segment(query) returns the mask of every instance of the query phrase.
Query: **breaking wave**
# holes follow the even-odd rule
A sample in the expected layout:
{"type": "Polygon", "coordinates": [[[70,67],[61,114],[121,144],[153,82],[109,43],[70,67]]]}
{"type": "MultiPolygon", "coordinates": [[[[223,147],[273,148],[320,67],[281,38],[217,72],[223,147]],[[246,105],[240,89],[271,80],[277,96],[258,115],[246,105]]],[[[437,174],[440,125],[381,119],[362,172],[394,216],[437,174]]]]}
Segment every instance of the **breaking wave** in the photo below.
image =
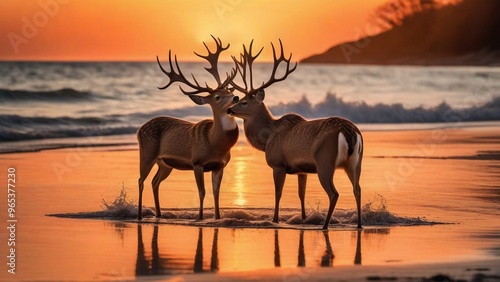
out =
{"type": "Polygon", "coordinates": [[[280,115],[291,112],[299,113],[307,118],[318,118],[332,116],[341,116],[349,119],[357,123],[436,123],[459,122],[486,121],[495,121],[500,120],[500,96],[494,97],[489,101],[482,105],[458,109],[450,106],[445,102],[431,108],[418,107],[406,109],[401,103],[391,104],[385,104],[381,103],[373,105],[369,105],[364,102],[347,102],[335,94],[327,93],[324,100],[313,106],[304,95],[299,102],[281,103],[270,108],[274,115],[280,115]]]}
{"type": "MultiPolygon", "coordinates": [[[[347,102],[333,94],[329,93],[322,102],[312,105],[305,97],[297,102],[283,103],[270,107],[274,115],[278,116],[292,112],[300,114],[307,118],[317,118],[331,116],[343,116],[357,123],[441,123],[487,121],[495,121],[500,120],[500,97],[495,97],[490,101],[480,106],[476,106],[460,109],[455,109],[444,103],[428,109],[422,107],[407,109],[401,104],[383,104],[369,105],[363,102],[347,102]]],[[[29,116],[13,115],[0,115],[0,141],[18,141],[43,139],[118,135],[135,133],[140,126],[148,120],[154,117],[163,115],[198,121],[211,115],[210,107],[190,106],[185,108],[159,110],[148,112],[137,112],[129,114],[117,114],[101,116],[73,117],[64,116],[60,117],[29,116]]],[[[86,98],[84,93],[79,92],[72,99],[76,99],[81,95],[86,98]]]]}
{"type": "Polygon", "coordinates": [[[128,115],[111,115],[100,117],[28,117],[16,115],[0,115],[0,141],[15,141],[34,140],[56,138],[63,138],[84,137],[117,135],[128,134],[134,134],[141,125],[151,118],[158,116],[172,116],[185,118],[190,117],[201,119],[211,115],[209,107],[188,107],[180,109],[171,109],[149,112],[139,112],[128,115]]]}

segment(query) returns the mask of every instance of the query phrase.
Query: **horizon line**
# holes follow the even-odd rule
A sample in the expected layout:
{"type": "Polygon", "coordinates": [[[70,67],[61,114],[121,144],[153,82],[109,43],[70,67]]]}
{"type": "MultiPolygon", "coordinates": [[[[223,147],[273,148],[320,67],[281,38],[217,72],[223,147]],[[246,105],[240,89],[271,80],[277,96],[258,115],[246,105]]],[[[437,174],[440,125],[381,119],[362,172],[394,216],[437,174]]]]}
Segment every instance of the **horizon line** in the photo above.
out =
{"type": "MultiPolygon", "coordinates": [[[[0,63],[31,63],[35,62],[38,63],[157,63],[156,59],[149,60],[145,60],[137,59],[139,60],[129,59],[84,59],[77,59],[73,60],[69,59],[0,59],[0,63]]],[[[179,63],[204,63],[207,61],[199,60],[178,60],[179,63]]],[[[256,64],[261,63],[271,63],[274,61],[268,60],[264,60],[259,62],[255,62],[256,64]]],[[[222,60],[218,63],[235,63],[231,60],[222,60]]],[[[168,63],[168,59],[164,61],[168,63]]],[[[299,60],[297,63],[301,62],[299,60]]]]}

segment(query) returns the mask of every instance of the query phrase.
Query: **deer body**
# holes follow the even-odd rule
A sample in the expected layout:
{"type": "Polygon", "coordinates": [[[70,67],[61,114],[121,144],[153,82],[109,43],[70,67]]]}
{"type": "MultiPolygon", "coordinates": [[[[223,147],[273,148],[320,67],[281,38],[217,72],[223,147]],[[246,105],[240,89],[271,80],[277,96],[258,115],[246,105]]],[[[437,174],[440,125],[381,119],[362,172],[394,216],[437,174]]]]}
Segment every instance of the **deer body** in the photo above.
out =
{"type": "MultiPolygon", "coordinates": [[[[199,219],[203,219],[203,201],[205,193],[203,172],[212,172],[214,198],[215,202],[215,217],[220,219],[218,200],[223,169],[230,160],[230,149],[237,142],[239,132],[234,118],[224,116],[225,127],[222,120],[214,117],[214,120],[204,120],[195,124],[182,120],[170,117],[157,117],[144,124],[138,131],[137,135],[140,148],[140,189],[143,190],[143,182],[154,165],[158,164],[158,171],[154,177],[152,182],[155,201],[155,210],[157,217],[162,216],[159,201],[159,186],[162,181],[169,176],[173,169],[194,171],[198,186],[200,201],[199,219]],[[232,127],[226,127],[232,123],[232,127]]],[[[142,193],[140,193],[139,204],[142,207],[142,193]]]]}
{"type": "Polygon", "coordinates": [[[349,157],[353,154],[354,148],[362,136],[355,127],[349,127],[349,121],[338,117],[308,121],[297,115],[290,114],[278,119],[275,123],[275,129],[266,144],[266,161],[272,167],[285,167],[287,174],[308,173],[318,173],[317,165],[330,165],[330,163],[336,167],[344,166],[349,157]],[[327,164],[318,163],[323,154],[329,156],[327,164]]]}
{"type": "Polygon", "coordinates": [[[170,117],[156,117],[145,124],[138,130],[138,139],[141,147],[152,147],[157,150],[149,151],[142,150],[146,159],[154,158],[160,160],[169,167],[180,170],[193,170],[194,166],[199,165],[203,167],[205,172],[211,171],[223,168],[229,162],[230,156],[229,149],[236,143],[238,136],[238,130],[237,125],[234,119],[227,119],[226,123],[234,122],[233,128],[223,128],[220,123],[213,120],[204,120],[196,124],[170,117]]]}
{"type": "Polygon", "coordinates": [[[235,105],[228,109],[228,113],[243,119],[246,137],[255,148],[265,152],[267,164],[272,168],[275,187],[275,211],[273,221],[279,222],[279,205],[285,180],[287,174],[298,174],[299,197],[301,201],[302,219],[306,217],[304,204],[307,179],[307,174],[312,173],[317,174],[321,184],[329,198],[329,207],[323,229],[327,229],[332,214],[338,200],[339,194],[333,183],[333,176],[336,168],[344,168],[353,186],[353,190],[356,200],[358,216],[358,228],[361,228],[361,190],[359,182],[363,152],[363,139],[359,130],[351,121],[338,117],[332,117],[308,121],[296,114],[287,114],[278,119],[273,118],[263,101],[265,96],[264,89],[276,82],[284,80],[295,68],[289,69],[290,59],[285,59],[283,55],[283,48],[280,40],[281,54],[278,58],[273,45],[274,65],[270,80],[257,89],[253,89],[252,80],[252,63],[259,54],[252,56],[252,43],[248,52],[245,46],[240,62],[233,57],[237,65],[245,87],[232,83],[234,87],[246,95],[235,105]],[[279,79],[275,77],[278,66],[282,61],[286,63],[285,75],[279,79]],[[246,81],[246,74],[249,70],[250,82],[246,81]]]}
{"type": "MultiPolygon", "coordinates": [[[[362,136],[359,130],[352,122],[340,117],[333,117],[308,121],[296,114],[287,114],[278,119],[273,118],[263,102],[253,101],[260,109],[252,111],[257,117],[246,112],[244,108],[239,103],[230,108],[230,112],[234,115],[244,119],[245,134],[250,143],[256,148],[265,152],[266,162],[272,168],[275,185],[275,210],[273,221],[279,222],[279,204],[285,180],[287,174],[298,174],[299,196],[301,202],[302,218],[305,219],[305,195],[307,174],[313,173],[318,174],[319,180],[329,197],[329,210],[323,228],[326,230],[339,195],[333,183],[333,176],[336,168],[343,168],[346,172],[353,185],[353,190],[356,200],[358,215],[358,227],[361,228],[361,189],[359,185],[359,178],[361,171],[361,162],[363,154],[363,143],[362,136]]],[[[240,101],[245,103],[246,96],[240,101]]]]}
{"type": "Polygon", "coordinates": [[[224,168],[230,160],[230,154],[229,149],[236,143],[238,136],[238,130],[235,120],[233,129],[226,130],[217,128],[218,124],[211,120],[205,120],[195,124],[181,120],[169,117],[156,117],[145,124],[138,130],[138,138],[141,148],[146,147],[152,147],[157,150],[147,151],[143,150],[144,159],[155,159],[163,162],[163,164],[171,168],[181,170],[193,170],[195,166],[202,166],[204,172],[208,172],[224,168]]]}
{"type": "Polygon", "coordinates": [[[166,71],[158,61],[161,69],[170,79],[169,84],[159,89],[164,89],[176,82],[183,83],[196,90],[189,92],[180,89],[185,94],[194,102],[199,105],[207,104],[212,108],[213,120],[204,120],[197,123],[193,123],[172,117],[156,117],[145,123],[137,132],[140,152],[140,176],[138,181],[139,189],[138,212],[138,219],[142,219],[142,194],[144,187],[144,182],[154,165],[157,164],[158,170],[152,181],[156,217],[161,217],[161,210],[159,200],[159,187],[161,182],[169,176],[173,169],[184,170],[193,170],[199,194],[200,205],[198,218],[203,220],[203,204],[205,195],[204,172],[212,172],[212,184],[214,196],[215,218],[220,219],[219,204],[219,194],[224,168],[230,160],[230,149],[237,142],[239,132],[235,119],[227,114],[227,109],[238,101],[238,97],[233,95],[227,87],[230,81],[234,78],[235,72],[228,74],[224,83],[220,78],[217,69],[217,62],[220,53],[230,46],[222,47],[221,41],[214,38],[218,48],[213,54],[205,44],[209,54],[205,56],[198,55],[210,62],[211,67],[205,69],[213,75],[218,85],[215,89],[201,86],[193,76],[194,83],[186,79],[182,73],[175,57],[175,68],[172,62],[170,52],[169,57],[170,71],[166,71]],[[208,96],[199,96],[195,94],[207,92],[208,96]]]}

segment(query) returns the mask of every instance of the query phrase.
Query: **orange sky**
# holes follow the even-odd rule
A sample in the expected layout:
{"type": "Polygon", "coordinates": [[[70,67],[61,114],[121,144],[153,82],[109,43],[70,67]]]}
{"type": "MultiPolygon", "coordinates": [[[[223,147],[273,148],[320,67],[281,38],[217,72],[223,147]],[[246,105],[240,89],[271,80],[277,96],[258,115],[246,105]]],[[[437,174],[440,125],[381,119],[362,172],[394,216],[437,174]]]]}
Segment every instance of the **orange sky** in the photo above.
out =
{"type": "MultiPolygon", "coordinates": [[[[146,60],[154,60],[156,55],[166,55],[170,49],[179,56],[179,60],[197,60],[192,51],[204,52],[201,41],[211,42],[210,33],[232,44],[231,53],[239,53],[243,43],[248,43],[253,37],[256,46],[266,46],[267,51],[270,40],[276,43],[278,38],[282,38],[287,52],[293,52],[295,60],[324,51],[333,45],[345,41],[359,38],[364,31],[371,28],[367,22],[370,11],[387,0],[322,0],[300,1],[234,0],[185,0],[181,1],[159,0],[138,1],[130,0],[1,0],[0,5],[0,60],[146,60]]],[[[269,53],[263,53],[263,59],[269,59],[269,53]]]]}

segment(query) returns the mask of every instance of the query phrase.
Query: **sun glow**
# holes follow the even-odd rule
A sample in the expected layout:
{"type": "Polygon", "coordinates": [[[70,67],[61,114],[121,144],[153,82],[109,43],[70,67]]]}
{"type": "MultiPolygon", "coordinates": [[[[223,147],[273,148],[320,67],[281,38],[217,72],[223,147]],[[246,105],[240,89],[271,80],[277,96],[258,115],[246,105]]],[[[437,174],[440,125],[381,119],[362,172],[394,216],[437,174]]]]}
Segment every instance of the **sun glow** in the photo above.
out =
{"type": "MultiPolygon", "coordinates": [[[[210,42],[212,34],[231,44],[238,51],[243,43],[247,44],[254,38],[257,45],[263,46],[280,38],[294,54],[294,58],[300,59],[323,51],[335,44],[345,41],[357,39],[360,30],[364,29],[370,11],[387,0],[339,0],[334,2],[325,0],[297,1],[290,2],[257,0],[253,1],[196,1],[192,0],[180,1],[151,0],[146,3],[128,0],[96,1],[29,0],[23,1],[5,0],[0,2],[0,36],[6,40],[0,40],[0,60],[137,60],[152,61],[156,54],[167,54],[169,49],[186,60],[200,60],[191,52],[197,49],[202,41],[210,42]]],[[[261,59],[272,60],[271,55],[265,55],[261,59]]]]}
{"type": "Polygon", "coordinates": [[[244,193],[248,186],[245,180],[246,180],[249,175],[245,172],[249,170],[247,166],[248,161],[243,157],[239,157],[234,159],[235,165],[234,175],[231,179],[231,188],[235,194],[234,203],[237,206],[244,206],[247,202],[244,193]]]}

